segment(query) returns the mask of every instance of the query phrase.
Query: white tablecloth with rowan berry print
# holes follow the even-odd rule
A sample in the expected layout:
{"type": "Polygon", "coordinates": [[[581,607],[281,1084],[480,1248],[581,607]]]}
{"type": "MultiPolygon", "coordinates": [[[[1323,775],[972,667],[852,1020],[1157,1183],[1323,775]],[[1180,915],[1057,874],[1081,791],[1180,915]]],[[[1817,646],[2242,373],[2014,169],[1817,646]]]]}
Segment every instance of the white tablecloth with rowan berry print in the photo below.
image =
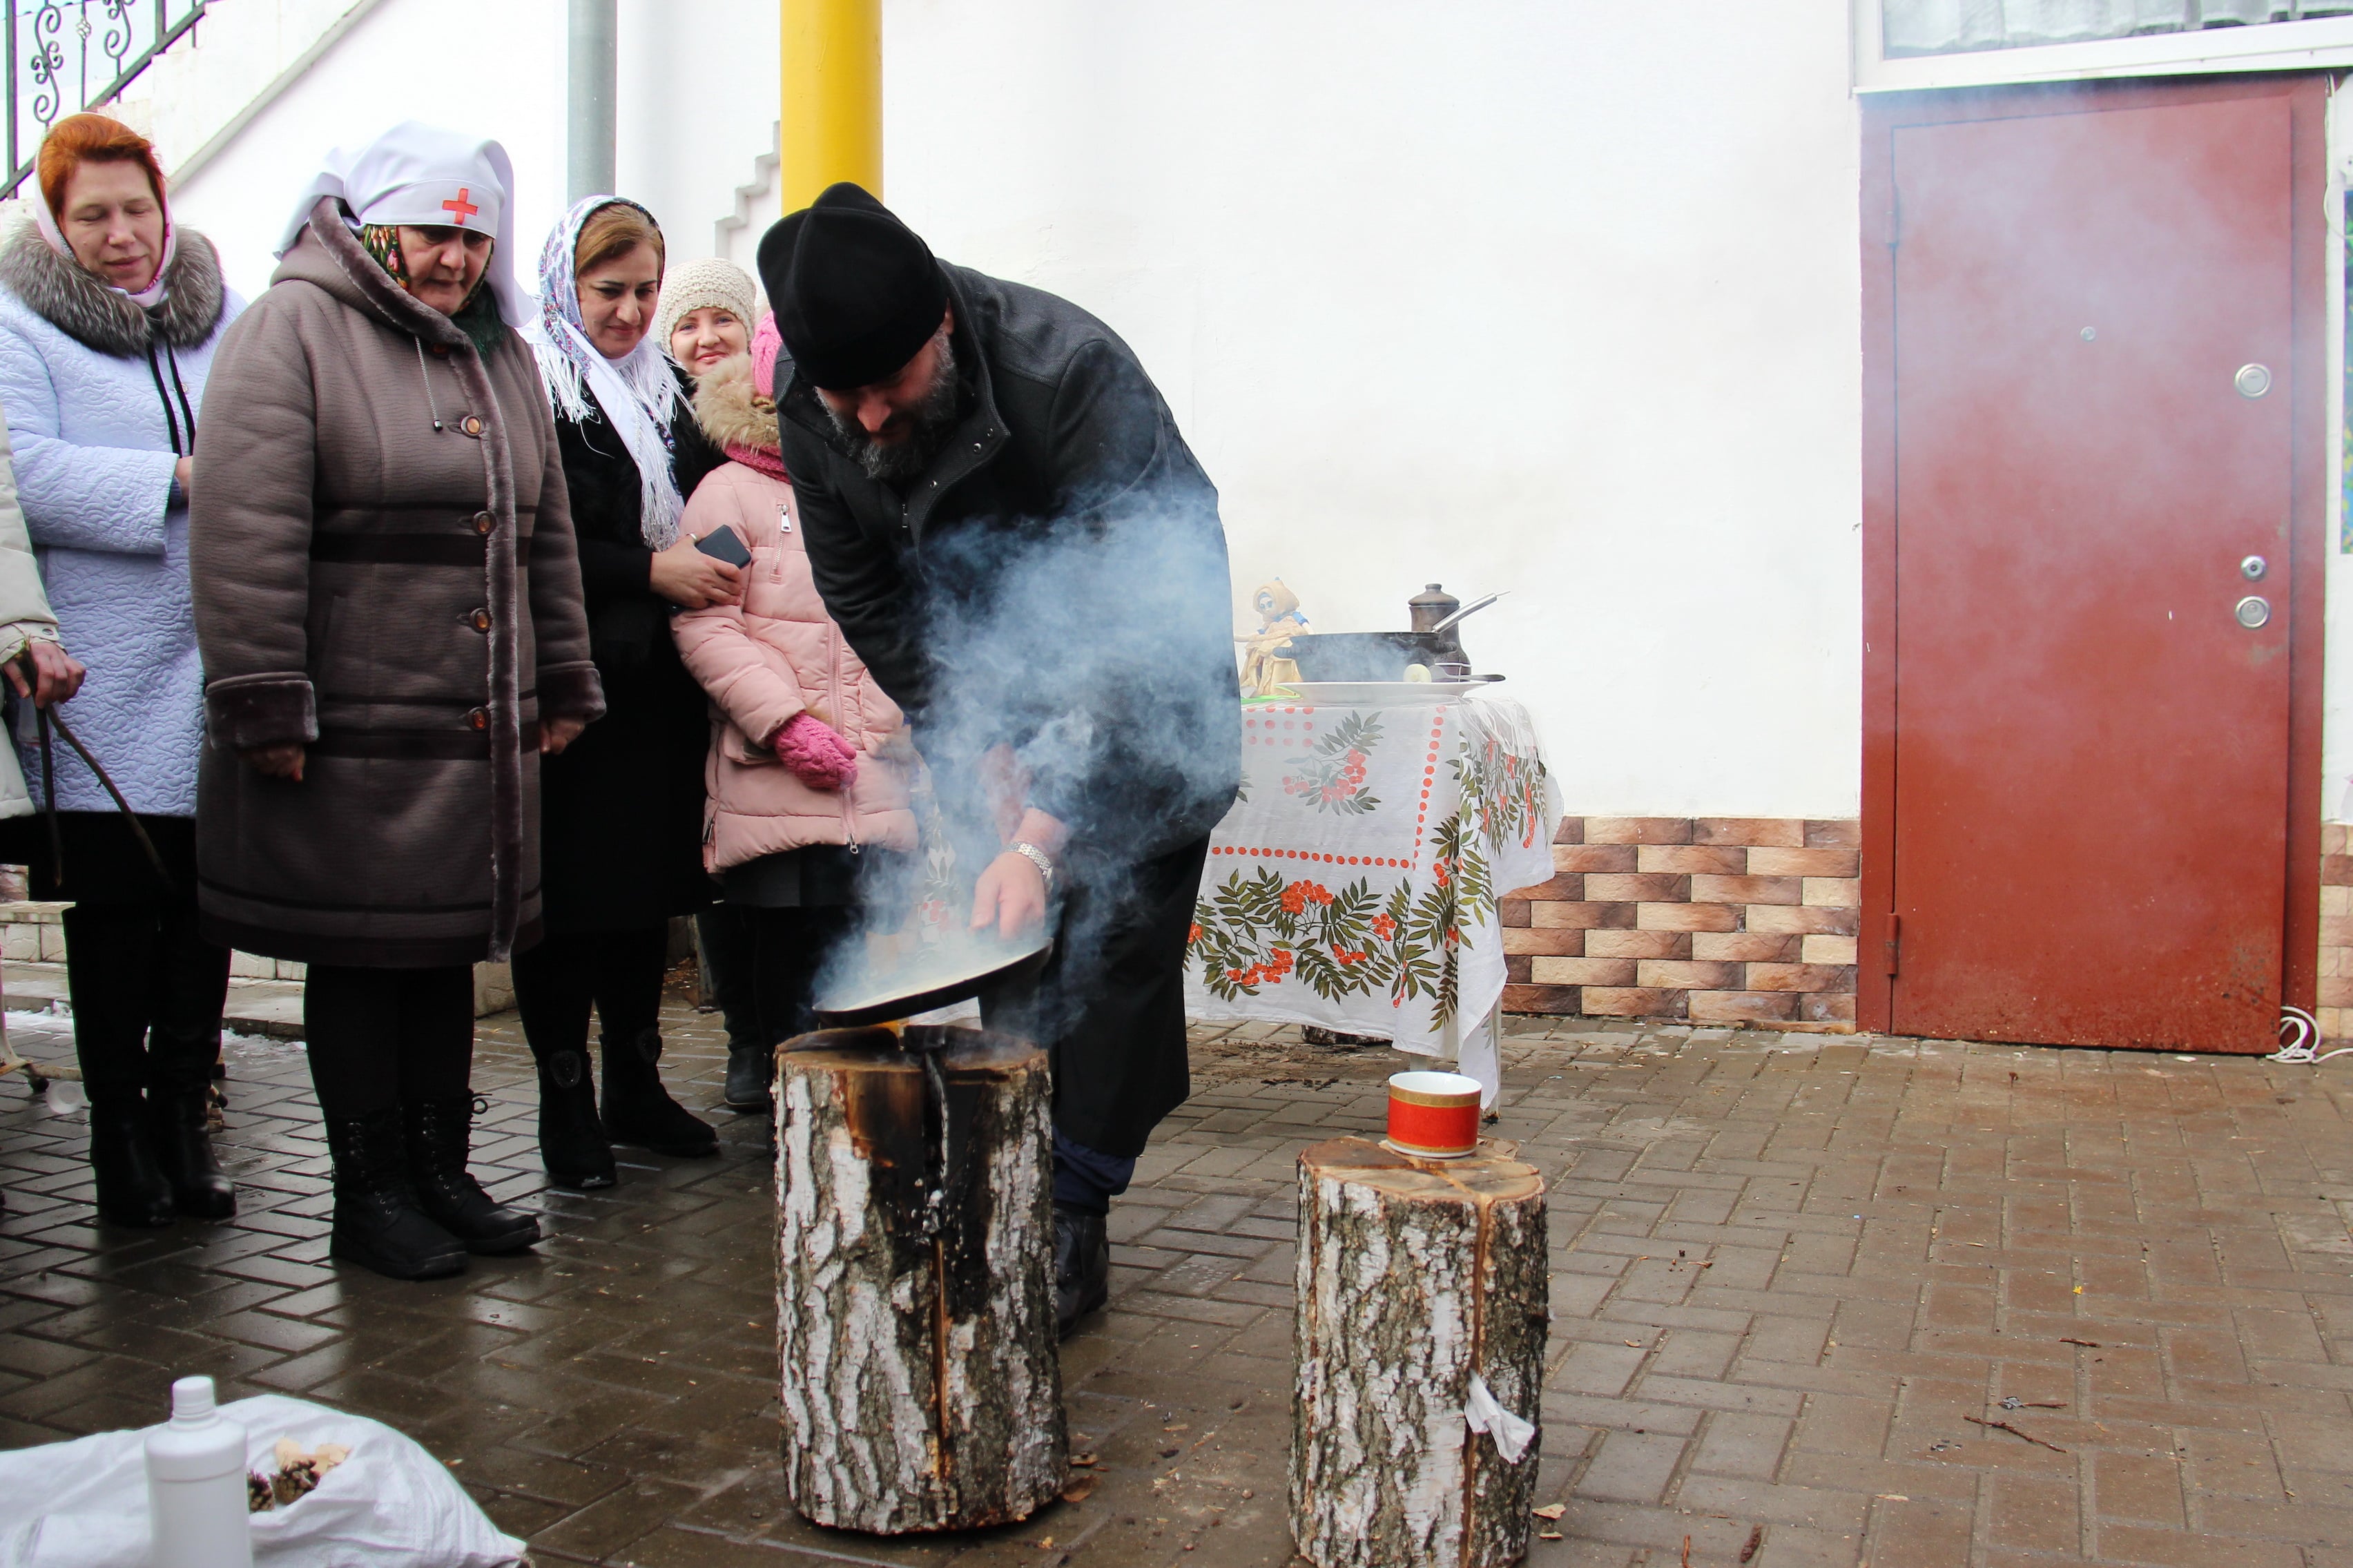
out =
{"type": "Polygon", "coordinates": [[[1482,696],[1440,702],[1349,707],[1256,702],[1245,705],[1242,796],[1214,833],[1187,951],[1187,1010],[1198,1019],[1292,1022],[1392,1039],[1402,1050],[1454,1056],[1463,1029],[1485,1020],[1500,1001],[1506,973],[1496,894],[1548,879],[1559,804],[1525,708],[1508,699],[1482,696]]]}

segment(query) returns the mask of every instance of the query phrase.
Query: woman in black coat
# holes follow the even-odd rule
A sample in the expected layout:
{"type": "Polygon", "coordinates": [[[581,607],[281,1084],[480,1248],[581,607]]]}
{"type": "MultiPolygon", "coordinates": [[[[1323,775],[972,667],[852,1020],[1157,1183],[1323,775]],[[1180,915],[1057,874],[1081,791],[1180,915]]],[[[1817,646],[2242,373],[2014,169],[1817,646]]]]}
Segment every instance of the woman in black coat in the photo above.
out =
{"type": "Polygon", "coordinates": [[[594,659],[607,693],[607,714],[543,771],[541,838],[546,940],[514,961],[517,1003],[540,1072],[542,1161],[559,1186],[602,1187],[614,1182],[613,1142],[687,1157],[716,1152],[713,1130],[671,1099],[660,1081],[659,1015],[670,920],[706,905],[711,896],[701,857],[708,724],[706,699],[681,662],[668,626],[671,609],[732,601],[741,586],[737,569],[702,553],[676,532],[681,497],[724,458],[701,433],[688,408],[682,379],[649,338],[664,263],[661,235],[648,213],[608,195],[580,202],[552,235],[542,263],[541,367],[550,391],[578,543],[594,659]],[[590,1005],[602,1024],[602,1121],[586,1058],[590,1005]]]}

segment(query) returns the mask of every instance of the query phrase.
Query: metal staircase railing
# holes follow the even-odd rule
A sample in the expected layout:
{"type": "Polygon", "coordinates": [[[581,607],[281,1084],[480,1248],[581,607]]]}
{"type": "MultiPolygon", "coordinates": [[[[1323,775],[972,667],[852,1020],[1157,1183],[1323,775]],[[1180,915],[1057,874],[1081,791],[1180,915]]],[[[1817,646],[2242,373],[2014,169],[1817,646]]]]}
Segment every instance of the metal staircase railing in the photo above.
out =
{"type": "Polygon", "coordinates": [[[33,173],[40,139],[60,116],[111,101],[158,56],[191,31],[204,16],[207,0],[0,0],[5,8],[5,42],[7,59],[5,150],[6,173],[0,197],[14,196],[33,173]]]}

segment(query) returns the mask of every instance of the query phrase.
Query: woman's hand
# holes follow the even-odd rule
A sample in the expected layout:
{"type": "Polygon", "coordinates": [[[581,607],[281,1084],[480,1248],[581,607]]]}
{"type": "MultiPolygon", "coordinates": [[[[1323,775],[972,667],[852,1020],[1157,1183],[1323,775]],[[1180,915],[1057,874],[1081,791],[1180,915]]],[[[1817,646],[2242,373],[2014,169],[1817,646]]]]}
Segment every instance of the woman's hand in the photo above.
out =
{"type": "Polygon", "coordinates": [[[672,546],[652,554],[649,584],[654,593],[674,604],[690,610],[740,602],[743,573],[740,568],[699,551],[693,539],[681,535],[672,546]]]}
{"type": "Polygon", "coordinates": [[[78,691],[86,675],[86,667],[69,655],[57,642],[29,638],[21,656],[5,666],[7,679],[19,697],[30,697],[37,707],[45,708],[71,699],[78,691]],[[26,673],[28,664],[32,676],[28,683],[26,673]]]}
{"type": "Polygon", "coordinates": [[[247,762],[263,774],[299,783],[303,779],[306,750],[300,742],[248,749],[241,753],[247,762]]]}
{"type": "Polygon", "coordinates": [[[183,499],[192,498],[193,456],[180,458],[175,464],[174,478],[183,499]]]}
{"type": "Polygon", "coordinates": [[[581,734],[586,726],[586,721],[575,718],[543,718],[541,722],[539,750],[543,756],[558,754],[581,734]]]}

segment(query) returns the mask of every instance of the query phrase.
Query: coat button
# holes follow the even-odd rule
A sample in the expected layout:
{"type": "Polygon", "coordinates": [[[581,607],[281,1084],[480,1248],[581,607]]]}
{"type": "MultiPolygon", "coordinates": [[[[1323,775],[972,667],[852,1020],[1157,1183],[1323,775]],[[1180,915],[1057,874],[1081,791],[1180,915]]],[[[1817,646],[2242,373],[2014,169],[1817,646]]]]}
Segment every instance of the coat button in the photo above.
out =
{"type": "Polygon", "coordinates": [[[493,618],[486,607],[479,607],[468,616],[469,624],[479,632],[487,632],[493,625],[493,618]]]}
{"type": "Polygon", "coordinates": [[[476,707],[469,711],[466,717],[466,722],[470,729],[479,731],[487,730],[490,720],[489,710],[483,707],[476,707]]]}
{"type": "Polygon", "coordinates": [[[459,426],[463,433],[470,437],[478,437],[481,435],[484,426],[483,422],[480,416],[470,414],[463,418],[459,426]]]}
{"type": "Polygon", "coordinates": [[[492,513],[485,510],[477,512],[471,519],[472,527],[479,535],[489,535],[495,528],[495,519],[492,513]]]}

